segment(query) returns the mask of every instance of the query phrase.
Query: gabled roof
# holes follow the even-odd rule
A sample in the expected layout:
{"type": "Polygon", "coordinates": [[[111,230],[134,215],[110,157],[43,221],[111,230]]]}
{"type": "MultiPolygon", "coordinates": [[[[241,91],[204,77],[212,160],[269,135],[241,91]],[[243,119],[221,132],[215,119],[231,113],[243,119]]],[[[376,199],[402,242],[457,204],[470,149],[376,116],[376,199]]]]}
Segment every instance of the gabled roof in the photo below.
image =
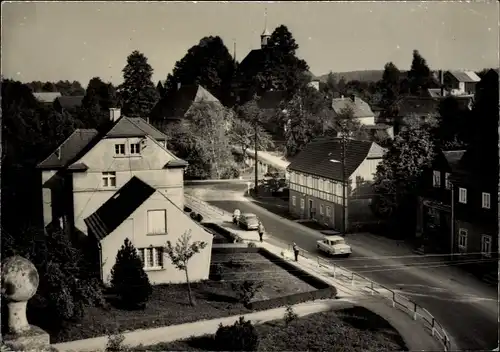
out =
{"type": "Polygon", "coordinates": [[[370,107],[365,101],[358,97],[344,97],[340,98],[336,98],[332,99],[332,107],[336,114],[341,114],[345,108],[349,108],[351,109],[355,118],[372,117],[374,116],[374,114],[370,107]]]}
{"type": "Polygon", "coordinates": [[[431,88],[427,89],[428,96],[432,98],[440,98],[444,96],[446,96],[447,91],[443,91],[444,95],[441,94],[441,88],[431,88]]]}
{"type": "MultiPolygon", "coordinates": [[[[78,171],[82,171],[86,170],[86,165],[82,163],[72,164],[80,159],[94,147],[98,142],[104,138],[115,138],[144,137],[149,136],[158,141],[166,141],[167,137],[162,133],[141,118],[130,118],[122,115],[108,131],[100,134],[95,130],[82,129],[78,129],[65,141],[45,160],[38,164],[37,168],[46,169],[56,169],[68,167],[69,170],[78,171]],[[61,160],[58,160],[57,152],[61,149],[60,156],[61,160]]],[[[169,151],[165,150],[169,153],[177,160],[181,160],[169,151]]]]}
{"type": "Polygon", "coordinates": [[[156,119],[176,119],[184,117],[194,103],[205,102],[210,102],[222,106],[219,100],[201,85],[185,85],[187,86],[182,86],[175,92],[171,95],[164,98],[157,103],[151,114],[156,119]]]}
{"type": "Polygon", "coordinates": [[[81,96],[62,96],[58,97],[55,99],[63,109],[71,109],[82,106],[81,105],[84,97],[83,95],[81,96]]]}
{"type": "Polygon", "coordinates": [[[98,209],[88,217],[84,219],[84,222],[98,240],[101,240],[111,233],[156,191],[156,190],[135,176],[134,176],[123,186],[108,200],[98,209]]]}
{"type": "MultiPolygon", "coordinates": [[[[342,167],[341,158],[342,150],[341,139],[337,138],[326,138],[310,142],[292,161],[288,167],[288,170],[294,171],[340,181],[342,181],[342,167]]],[[[382,147],[373,142],[357,140],[349,140],[346,144],[346,152],[345,165],[346,177],[350,177],[353,173],[366,158],[382,158],[385,151],[382,147]]]]}
{"type": "Polygon", "coordinates": [[[480,81],[480,78],[475,72],[471,71],[465,71],[454,70],[450,71],[447,71],[460,82],[465,82],[469,83],[478,82],[480,81]]]}
{"type": "Polygon", "coordinates": [[[453,169],[458,165],[465,152],[465,150],[456,150],[452,151],[443,151],[443,154],[449,166],[453,169]]]}
{"type": "Polygon", "coordinates": [[[52,169],[63,168],[69,165],[74,158],[99,134],[95,129],[76,129],[57,149],[44,160],[38,164],[37,168],[46,169],[52,169]]]}
{"type": "Polygon", "coordinates": [[[167,136],[155,128],[144,120],[143,118],[137,117],[133,118],[124,116],[117,120],[116,124],[106,133],[105,137],[112,138],[142,137],[148,136],[148,135],[159,141],[163,141],[167,140],[167,136]]]}
{"type": "Polygon", "coordinates": [[[392,109],[396,109],[398,113],[398,116],[408,116],[413,114],[420,115],[434,114],[438,114],[440,100],[435,98],[425,97],[403,96],[394,102],[392,109]]]}
{"type": "Polygon", "coordinates": [[[60,92],[36,92],[32,94],[39,102],[44,103],[53,103],[57,98],[62,96],[60,92]]]}

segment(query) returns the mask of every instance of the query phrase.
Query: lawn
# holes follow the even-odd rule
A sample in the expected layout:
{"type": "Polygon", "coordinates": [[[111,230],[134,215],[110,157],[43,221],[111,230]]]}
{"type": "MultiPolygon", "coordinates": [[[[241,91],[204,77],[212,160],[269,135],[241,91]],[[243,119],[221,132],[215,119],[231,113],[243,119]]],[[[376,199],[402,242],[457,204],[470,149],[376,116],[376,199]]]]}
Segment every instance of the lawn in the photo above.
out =
{"type": "Polygon", "coordinates": [[[279,266],[273,263],[258,253],[233,253],[229,254],[223,253],[214,253],[212,256],[212,265],[218,264],[222,266],[223,273],[222,280],[229,282],[234,282],[247,280],[254,281],[259,281],[263,283],[261,290],[254,297],[255,301],[265,300],[298,293],[313,291],[317,289],[303,281],[279,266]]]}
{"type": "MultiPolygon", "coordinates": [[[[214,281],[210,280],[200,283],[191,284],[192,291],[196,301],[196,307],[191,307],[188,301],[186,285],[159,285],[153,287],[153,293],[148,302],[147,307],[143,310],[129,310],[119,309],[110,298],[106,307],[88,307],[82,320],[67,325],[61,330],[57,332],[51,332],[51,343],[63,342],[89,338],[105,335],[114,332],[121,332],[179,324],[201,320],[248,313],[251,311],[238,302],[231,284],[243,280],[259,279],[263,284],[262,290],[256,294],[255,300],[261,300],[283,296],[299,292],[313,291],[315,288],[307,284],[271,262],[257,253],[220,254],[214,253],[212,257],[212,263],[218,263],[222,265],[223,281],[214,281]]],[[[278,303],[268,308],[278,307],[278,303]]]]}
{"type": "MultiPolygon", "coordinates": [[[[298,319],[287,326],[282,320],[270,322],[256,326],[260,341],[258,351],[382,351],[407,351],[408,349],[398,332],[384,319],[363,307],[355,307],[313,314],[298,319]]],[[[217,346],[214,345],[212,335],[199,337],[144,347],[133,348],[137,351],[209,351],[217,350],[217,346]]]]}

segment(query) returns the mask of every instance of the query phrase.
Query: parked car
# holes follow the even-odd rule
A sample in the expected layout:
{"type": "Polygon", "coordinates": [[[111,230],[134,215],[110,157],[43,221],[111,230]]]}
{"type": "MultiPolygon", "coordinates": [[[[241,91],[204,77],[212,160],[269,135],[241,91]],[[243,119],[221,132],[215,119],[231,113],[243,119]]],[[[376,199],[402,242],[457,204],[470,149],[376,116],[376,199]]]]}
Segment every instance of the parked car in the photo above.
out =
{"type": "Polygon", "coordinates": [[[338,235],[329,235],[331,236],[326,236],[321,240],[317,240],[317,248],[318,250],[330,255],[349,257],[352,252],[351,246],[347,244],[344,238],[338,235]]]}
{"type": "Polygon", "coordinates": [[[251,213],[244,213],[239,216],[238,223],[238,225],[242,228],[246,230],[257,230],[258,228],[259,222],[258,218],[255,214],[251,213]]]}

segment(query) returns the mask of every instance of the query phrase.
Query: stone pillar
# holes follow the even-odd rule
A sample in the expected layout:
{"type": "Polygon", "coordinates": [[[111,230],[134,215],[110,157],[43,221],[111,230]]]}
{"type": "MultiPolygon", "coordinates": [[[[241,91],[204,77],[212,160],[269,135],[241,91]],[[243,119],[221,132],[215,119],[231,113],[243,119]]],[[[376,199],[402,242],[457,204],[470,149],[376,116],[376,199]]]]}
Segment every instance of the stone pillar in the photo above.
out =
{"type": "Polygon", "coordinates": [[[12,256],[4,260],[1,269],[1,282],[2,296],[7,304],[8,314],[8,333],[3,336],[3,344],[15,350],[45,350],[49,348],[49,335],[44,331],[38,327],[30,325],[27,320],[26,313],[27,302],[34,296],[39,284],[39,275],[34,265],[28,260],[20,256],[12,256]]]}

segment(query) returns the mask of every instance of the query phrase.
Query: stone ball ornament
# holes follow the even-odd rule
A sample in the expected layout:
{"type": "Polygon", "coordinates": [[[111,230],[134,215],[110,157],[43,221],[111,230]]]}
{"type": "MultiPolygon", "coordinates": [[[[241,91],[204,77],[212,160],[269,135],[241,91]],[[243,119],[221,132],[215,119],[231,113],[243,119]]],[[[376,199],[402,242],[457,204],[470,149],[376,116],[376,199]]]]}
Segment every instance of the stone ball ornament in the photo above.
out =
{"type": "Polygon", "coordinates": [[[3,297],[6,298],[8,310],[8,325],[10,334],[21,334],[30,330],[30,326],[27,320],[26,313],[27,301],[32,298],[36,292],[39,284],[39,275],[34,265],[28,259],[16,255],[5,259],[2,264],[0,276],[1,276],[1,289],[3,297]]]}
{"type": "Polygon", "coordinates": [[[37,290],[39,283],[39,276],[36,268],[29,260],[17,255],[15,256],[9,257],[2,263],[1,272],[1,286],[2,294],[7,301],[12,302],[20,302],[27,301],[33,297],[37,290]]]}

